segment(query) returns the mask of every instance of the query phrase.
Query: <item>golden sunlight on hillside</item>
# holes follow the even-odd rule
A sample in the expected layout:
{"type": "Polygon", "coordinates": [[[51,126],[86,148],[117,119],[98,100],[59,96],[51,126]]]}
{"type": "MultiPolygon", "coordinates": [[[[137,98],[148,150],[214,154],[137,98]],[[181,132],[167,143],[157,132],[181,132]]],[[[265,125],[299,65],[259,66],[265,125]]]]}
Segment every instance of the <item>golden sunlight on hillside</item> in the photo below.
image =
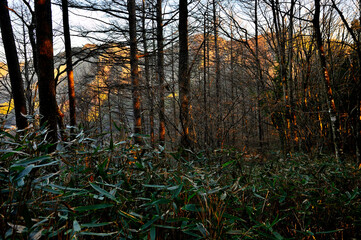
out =
{"type": "Polygon", "coordinates": [[[0,104],[0,115],[6,115],[11,112],[14,107],[14,104],[12,100],[11,100],[9,104],[9,102],[5,102],[0,104]]]}

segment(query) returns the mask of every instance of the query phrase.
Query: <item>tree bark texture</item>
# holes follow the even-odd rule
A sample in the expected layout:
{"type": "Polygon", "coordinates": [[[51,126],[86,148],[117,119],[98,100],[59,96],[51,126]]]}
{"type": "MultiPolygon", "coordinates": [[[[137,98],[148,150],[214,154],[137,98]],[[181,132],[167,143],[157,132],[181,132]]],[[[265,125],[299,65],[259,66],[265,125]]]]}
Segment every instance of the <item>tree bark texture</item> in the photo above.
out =
{"type": "MultiPolygon", "coordinates": [[[[66,58],[67,71],[68,83],[68,94],[69,100],[70,122],[70,126],[75,127],[76,125],[76,105],[75,96],[74,75],[73,71],[72,54],[71,45],[70,30],[69,23],[68,4],[68,0],[62,0],[63,25],[64,33],[65,46],[66,58]]],[[[74,132],[74,128],[71,128],[71,132],[74,132]]]]}
{"type": "Polygon", "coordinates": [[[164,45],[163,28],[162,5],[162,0],[157,0],[157,40],[158,49],[157,54],[157,73],[159,85],[159,125],[160,123],[159,130],[159,142],[161,146],[165,146],[165,131],[166,133],[165,124],[165,116],[164,93],[164,82],[165,78],[164,69],[164,45]]]}
{"type": "MultiPolygon", "coordinates": [[[[360,34],[357,36],[352,28],[348,23],[347,20],[341,10],[337,6],[335,0],[332,0],[332,4],[334,9],[339,13],[341,19],[347,30],[351,36],[354,42],[355,48],[357,55],[357,69],[358,67],[357,76],[357,88],[355,89],[356,93],[356,107],[355,126],[354,133],[356,142],[355,145],[355,150],[356,154],[357,162],[359,165],[361,162],[361,137],[360,133],[361,127],[361,117],[360,113],[361,103],[361,98],[360,94],[361,88],[361,55],[360,34]]],[[[361,1],[359,1],[359,20],[359,24],[361,24],[361,1]]]]}
{"type": "Polygon", "coordinates": [[[188,15],[187,0],[179,0],[179,79],[178,77],[179,85],[180,109],[180,120],[182,128],[181,145],[185,148],[190,148],[191,144],[189,133],[190,117],[189,108],[190,80],[188,70],[188,25],[188,15]]]}
{"type": "Polygon", "coordinates": [[[326,62],[326,57],[321,33],[320,20],[319,22],[320,14],[320,0],[315,0],[315,9],[313,23],[314,30],[316,41],[318,51],[322,70],[323,71],[322,78],[326,92],[327,100],[326,98],[331,125],[332,136],[334,145],[335,156],[338,161],[340,161],[340,152],[339,139],[337,131],[337,111],[333,95],[329,73],[326,62]]]}
{"type": "Polygon", "coordinates": [[[220,100],[221,102],[220,95],[221,90],[220,79],[221,75],[220,74],[220,59],[218,41],[218,27],[217,6],[217,1],[213,0],[212,4],[213,6],[212,10],[213,12],[213,25],[214,39],[215,61],[215,76],[216,98],[216,106],[217,116],[216,125],[216,129],[217,147],[220,147],[222,143],[222,110],[220,106],[220,100]]]}
{"type": "Polygon", "coordinates": [[[145,0],[143,0],[142,3],[142,37],[143,41],[144,57],[144,62],[145,82],[147,90],[146,92],[149,103],[149,131],[151,143],[151,147],[152,145],[154,147],[155,142],[154,125],[154,115],[153,92],[152,84],[150,80],[150,76],[149,69],[150,69],[148,48],[146,30],[146,7],[145,0]]]}
{"type": "Polygon", "coordinates": [[[23,129],[27,127],[27,119],[22,114],[27,115],[26,104],[23,82],[20,69],[18,57],[15,42],[9,13],[7,0],[0,0],[0,23],[2,38],[6,56],[8,70],[10,77],[12,95],[14,102],[15,109],[16,125],[18,129],[23,129]]]}
{"type": "Polygon", "coordinates": [[[57,115],[56,92],[56,88],[54,76],[53,44],[51,1],[49,0],[36,0],[35,3],[36,25],[37,52],[38,60],[38,83],[39,89],[40,109],[40,113],[42,116],[41,123],[46,124],[49,129],[48,140],[53,143],[57,141],[57,115]]]}
{"type": "Polygon", "coordinates": [[[139,83],[138,61],[137,50],[137,44],[136,21],[136,11],[135,0],[128,0],[129,27],[130,47],[130,58],[131,72],[132,92],[133,104],[134,126],[134,132],[135,136],[134,139],[136,144],[141,144],[142,140],[140,136],[142,128],[141,117],[141,106],[140,102],[139,83]]]}

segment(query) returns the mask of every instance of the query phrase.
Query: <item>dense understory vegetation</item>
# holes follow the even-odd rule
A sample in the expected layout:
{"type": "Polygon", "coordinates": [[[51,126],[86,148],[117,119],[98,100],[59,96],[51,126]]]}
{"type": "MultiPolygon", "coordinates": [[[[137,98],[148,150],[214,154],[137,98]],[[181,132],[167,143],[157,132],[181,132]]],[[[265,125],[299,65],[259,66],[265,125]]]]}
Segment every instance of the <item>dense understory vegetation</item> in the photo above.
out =
{"type": "Polygon", "coordinates": [[[58,144],[56,152],[45,154],[50,146],[44,139],[46,130],[27,130],[20,134],[1,131],[0,170],[1,193],[0,218],[0,239],[98,239],[102,237],[109,239],[332,239],[343,239],[360,238],[361,217],[361,172],[350,159],[342,164],[326,154],[310,159],[306,154],[295,154],[286,158],[276,152],[259,155],[241,152],[231,149],[194,153],[189,151],[185,159],[180,153],[134,146],[130,141],[110,143],[100,148],[97,137],[88,132],[79,132],[74,140],[58,144]]]}

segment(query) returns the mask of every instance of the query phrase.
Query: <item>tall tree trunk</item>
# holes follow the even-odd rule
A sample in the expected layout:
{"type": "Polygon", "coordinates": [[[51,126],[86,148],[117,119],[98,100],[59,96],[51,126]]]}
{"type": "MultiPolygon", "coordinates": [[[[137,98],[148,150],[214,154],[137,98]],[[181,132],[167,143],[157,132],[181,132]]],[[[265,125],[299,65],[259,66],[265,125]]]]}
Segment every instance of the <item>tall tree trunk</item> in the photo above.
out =
{"type": "Polygon", "coordinates": [[[191,147],[191,142],[189,134],[190,123],[189,110],[190,78],[189,79],[188,66],[188,15],[187,0],[179,0],[179,74],[179,83],[180,109],[180,119],[182,130],[181,143],[182,147],[187,148],[191,147]]]}
{"type": "MultiPolygon", "coordinates": [[[[72,55],[71,45],[70,32],[69,24],[68,7],[68,0],[62,0],[62,9],[63,19],[64,37],[65,41],[66,61],[67,68],[68,84],[69,108],[70,114],[70,126],[75,127],[76,125],[76,106],[75,97],[74,76],[73,72],[72,55]]],[[[73,133],[75,128],[71,128],[71,133],[73,133]]]]}
{"type": "Polygon", "coordinates": [[[27,115],[26,104],[23,82],[20,70],[19,62],[16,47],[9,13],[7,0],[0,0],[0,24],[3,42],[4,47],[6,56],[8,69],[10,77],[11,86],[13,99],[14,99],[15,110],[16,124],[18,129],[23,129],[27,127],[27,119],[22,114],[27,115]]]}
{"type": "MultiPolygon", "coordinates": [[[[236,94],[235,90],[236,90],[235,86],[234,75],[235,64],[234,49],[234,44],[233,23],[232,21],[230,24],[231,37],[230,50],[230,69],[231,97],[231,101],[235,101],[236,94]]],[[[231,140],[230,145],[231,143],[233,147],[234,146],[236,145],[236,125],[235,127],[236,120],[235,122],[236,116],[236,111],[238,111],[234,108],[233,107],[233,112],[231,116],[231,129],[230,127],[231,133],[231,140]]],[[[232,17],[233,19],[233,15],[232,13],[232,17]]]]}
{"type": "Polygon", "coordinates": [[[152,89],[152,84],[150,79],[149,68],[149,57],[147,40],[146,31],[146,9],[145,0],[143,0],[142,3],[142,34],[144,53],[144,65],[145,79],[147,91],[147,96],[149,103],[149,126],[151,142],[151,146],[154,147],[155,142],[154,129],[154,107],[152,89]]]}
{"type": "Polygon", "coordinates": [[[162,6],[162,0],[157,0],[157,13],[156,17],[157,21],[157,43],[158,47],[157,56],[157,73],[159,85],[159,125],[160,123],[159,130],[159,141],[161,146],[165,145],[165,116],[164,93],[164,77],[165,79],[164,70],[164,48],[163,29],[162,6]]]}
{"type": "Polygon", "coordinates": [[[177,104],[176,93],[175,94],[176,89],[175,70],[175,63],[174,42],[172,42],[171,47],[172,50],[171,55],[171,71],[172,89],[172,93],[173,101],[172,99],[173,117],[174,135],[174,140],[173,142],[175,148],[177,145],[177,137],[179,133],[178,127],[177,108],[176,109],[177,104]]]}
{"type": "MultiPolygon", "coordinates": [[[[29,64],[27,48],[26,35],[26,26],[24,22],[23,21],[22,27],[23,39],[23,43],[24,63],[24,69],[25,87],[25,96],[28,108],[27,110],[29,115],[33,115],[34,109],[33,110],[32,95],[32,91],[31,86],[32,78],[30,78],[29,69],[29,64]]],[[[22,18],[24,18],[24,13],[22,10],[22,18]]]]}
{"type": "Polygon", "coordinates": [[[220,82],[220,59],[218,41],[218,25],[217,8],[217,4],[216,0],[213,0],[213,4],[212,2],[213,8],[213,24],[214,38],[215,60],[215,73],[216,77],[215,81],[216,93],[216,110],[217,114],[216,125],[216,129],[217,147],[220,147],[222,143],[222,126],[221,128],[222,112],[220,106],[220,93],[221,89],[220,82]]]}
{"type": "Polygon", "coordinates": [[[290,128],[290,139],[291,151],[294,151],[294,147],[298,144],[297,142],[297,138],[295,130],[296,128],[296,119],[294,109],[293,79],[293,29],[294,25],[293,21],[294,15],[295,0],[291,0],[290,17],[289,27],[288,40],[289,44],[288,49],[288,82],[289,98],[288,109],[290,128]]]}
{"type": "Polygon", "coordinates": [[[323,72],[322,77],[327,98],[326,98],[329,115],[331,126],[332,135],[334,146],[335,155],[336,159],[340,162],[341,160],[339,144],[339,139],[337,131],[337,112],[333,95],[329,73],[326,62],[326,57],[324,49],[319,18],[320,18],[320,0],[314,0],[315,8],[313,22],[314,31],[320,60],[321,66],[323,72]]]}
{"type": "Polygon", "coordinates": [[[256,0],[255,3],[255,48],[256,68],[256,78],[257,84],[256,82],[257,92],[257,105],[258,133],[259,147],[262,152],[263,146],[263,131],[262,124],[261,105],[262,105],[261,100],[260,93],[261,95],[262,77],[262,73],[260,61],[259,56],[259,51],[258,22],[258,0],[256,0]]]}
{"type": "Polygon", "coordinates": [[[50,131],[48,136],[50,142],[57,142],[57,115],[56,92],[56,88],[54,76],[53,44],[52,24],[51,1],[49,0],[36,0],[35,3],[36,25],[37,52],[38,60],[38,82],[39,88],[40,110],[40,114],[44,117],[40,120],[42,124],[46,123],[50,131]]]}
{"type": "Polygon", "coordinates": [[[208,144],[209,133],[208,132],[208,125],[207,96],[207,57],[208,37],[208,29],[207,31],[208,25],[208,18],[207,20],[208,14],[208,1],[206,7],[206,8],[204,16],[203,33],[204,44],[203,45],[203,97],[204,117],[204,143],[206,147],[208,144]]]}
{"type": "Polygon", "coordinates": [[[128,0],[128,4],[129,24],[130,48],[130,59],[131,71],[132,93],[133,104],[134,124],[134,132],[135,136],[134,139],[136,144],[142,144],[142,139],[139,135],[142,129],[141,118],[141,112],[139,86],[138,60],[137,51],[137,44],[136,21],[136,9],[135,0],[128,0]]]}
{"type": "Polygon", "coordinates": [[[277,90],[277,95],[283,95],[283,105],[282,110],[277,113],[273,114],[273,124],[277,127],[279,134],[282,147],[283,154],[286,155],[289,151],[289,146],[288,142],[289,138],[288,135],[287,116],[288,118],[287,109],[287,101],[288,97],[287,92],[287,80],[286,75],[287,69],[285,59],[286,61],[285,50],[285,42],[284,29],[282,24],[281,26],[280,13],[280,5],[279,0],[271,0],[271,5],[273,17],[273,22],[275,31],[276,39],[276,43],[277,55],[279,63],[279,69],[280,82],[278,82],[279,86],[279,90],[277,90]]]}
{"type": "MultiPolygon", "coordinates": [[[[355,147],[357,162],[359,165],[361,162],[361,137],[360,133],[361,127],[361,117],[360,113],[361,103],[361,98],[360,94],[361,88],[361,70],[360,72],[361,66],[361,45],[360,40],[361,42],[360,35],[361,37],[360,31],[357,36],[357,34],[355,34],[354,30],[351,28],[342,12],[337,6],[334,0],[332,0],[333,8],[337,11],[340,16],[342,21],[352,38],[353,39],[356,50],[357,56],[357,69],[358,67],[357,75],[356,92],[357,90],[356,97],[356,108],[355,125],[355,129],[354,131],[356,143],[355,142],[355,147]]],[[[361,24],[361,0],[358,1],[359,13],[359,24],[361,24]]]]}

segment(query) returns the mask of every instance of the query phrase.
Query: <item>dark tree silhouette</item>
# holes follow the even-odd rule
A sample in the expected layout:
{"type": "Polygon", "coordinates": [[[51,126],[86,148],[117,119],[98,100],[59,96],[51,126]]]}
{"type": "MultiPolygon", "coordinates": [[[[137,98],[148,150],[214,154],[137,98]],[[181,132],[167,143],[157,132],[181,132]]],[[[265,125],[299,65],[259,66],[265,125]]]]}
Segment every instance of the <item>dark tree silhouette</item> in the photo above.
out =
{"type": "Polygon", "coordinates": [[[131,70],[132,92],[133,103],[134,125],[134,133],[136,134],[135,138],[135,143],[140,144],[142,143],[141,137],[139,135],[142,129],[141,120],[141,108],[139,88],[139,78],[138,67],[137,44],[136,20],[136,11],[135,0],[128,0],[128,6],[127,4],[129,17],[128,19],[129,23],[130,50],[130,60],[131,70]]]}
{"type": "Polygon", "coordinates": [[[56,89],[54,75],[53,45],[51,2],[50,0],[36,0],[35,3],[36,25],[37,50],[38,62],[38,81],[39,89],[40,109],[40,113],[42,116],[41,123],[46,124],[50,131],[47,139],[51,142],[57,142],[57,114],[56,93],[56,89]]]}
{"type": "MultiPolygon", "coordinates": [[[[70,122],[70,126],[76,127],[76,108],[75,97],[74,76],[73,72],[72,53],[71,46],[70,31],[69,24],[68,5],[68,1],[66,0],[62,0],[63,25],[64,31],[65,48],[66,54],[67,75],[68,79],[68,90],[69,100],[70,122]]],[[[72,127],[71,132],[75,131],[72,127]]]]}
{"type": "Polygon", "coordinates": [[[188,5],[187,0],[180,0],[179,3],[179,74],[179,79],[178,77],[179,85],[180,109],[180,120],[182,127],[181,145],[185,148],[189,148],[191,146],[189,130],[189,123],[190,119],[189,114],[189,104],[190,84],[190,80],[188,70],[188,23],[188,5]]]}
{"type": "Polygon", "coordinates": [[[18,129],[23,129],[27,127],[27,122],[26,117],[22,116],[22,114],[26,115],[27,114],[23,83],[22,79],[16,47],[9,13],[7,0],[0,0],[0,24],[3,42],[3,46],[4,45],[10,79],[12,92],[12,96],[14,100],[16,123],[18,129]]]}
{"type": "Polygon", "coordinates": [[[156,5],[157,13],[156,17],[157,19],[157,43],[158,47],[157,58],[157,73],[159,85],[159,125],[160,123],[159,130],[159,139],[160,145],[164,146],[165,142],[165,117],[164,94],[164,45],[163,40],[164,42],[163,33],[163,28],[162,5],[162,0],[157,0],[157,7],[156,5]]]}

